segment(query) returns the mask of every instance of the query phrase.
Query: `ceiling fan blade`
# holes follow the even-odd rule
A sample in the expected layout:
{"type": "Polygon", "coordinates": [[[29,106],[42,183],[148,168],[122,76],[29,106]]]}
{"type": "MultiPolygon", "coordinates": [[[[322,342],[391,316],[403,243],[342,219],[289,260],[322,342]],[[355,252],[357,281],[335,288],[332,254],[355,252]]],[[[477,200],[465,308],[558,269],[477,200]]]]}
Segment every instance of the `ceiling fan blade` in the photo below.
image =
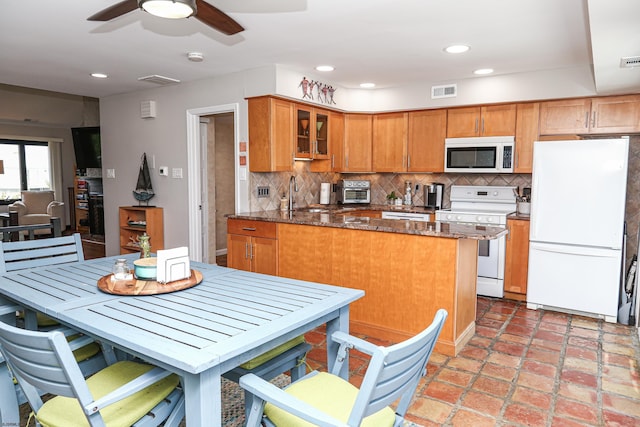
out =
{"type": "Polygon", "coordinates": [[[115,18],[130,12],[138,8],[138,0],[123,0],[91,16],[86,20],[93,21],[108,21],[115,18]]]}
{"type": "Polygon", "coordinates": [[[234,20],[222,11],[203,0],[196,0],[197,12],[195,17],[204,23],[227,35],[232,35],[244,31],[244,28],[234,20]]]}

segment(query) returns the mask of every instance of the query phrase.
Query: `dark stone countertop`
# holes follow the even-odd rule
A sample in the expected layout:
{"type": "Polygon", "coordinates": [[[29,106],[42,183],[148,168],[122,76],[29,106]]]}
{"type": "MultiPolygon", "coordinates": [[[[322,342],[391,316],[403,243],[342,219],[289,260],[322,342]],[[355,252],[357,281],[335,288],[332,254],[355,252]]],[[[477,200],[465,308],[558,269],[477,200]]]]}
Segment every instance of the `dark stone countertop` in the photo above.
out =
{"type": "Polygon", "coordinates": [[[520,214],[516,212],[517,213],[512,213],[507,216],[507,219],[528,220],[526,221],[530,220],[530,215],[526,214],[520,214]]]}
{"type": "Polygon", "coordinates": [[[359,211],[398,211],[418,213],[429,213],[433,215],[434,211],[423,207],[395,207],[384,205],[311,205],[305,208],[294,209],[292,212],[275,210],[269,211],[242,213],[228,216],[228,218],[237,219],[253,220],[282,223],[362,230],[448,238],[486,240],[494,239],[507,234],[506,228],[466,224],[460,224],[440,222],[426,222],[390,219],[373,218],[362,216],[356,216],[359,211]]]}

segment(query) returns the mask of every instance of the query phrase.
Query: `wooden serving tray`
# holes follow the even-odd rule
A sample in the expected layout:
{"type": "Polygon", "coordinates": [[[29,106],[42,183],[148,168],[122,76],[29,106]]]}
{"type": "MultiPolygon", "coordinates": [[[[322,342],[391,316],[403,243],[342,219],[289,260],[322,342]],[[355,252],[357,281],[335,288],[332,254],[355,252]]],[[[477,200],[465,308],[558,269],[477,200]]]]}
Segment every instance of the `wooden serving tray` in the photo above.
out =
{"type": "Polygon", "coordinates": [[[200,283],[203,278],[202,273],[196,270],[191,269],[191,275],[189,278],[171,282],[164,284],[155,281],[137,280],[139,279],[111,281],[112,274],[103,277],[98,280],[98,288],[102,291],[109,294],[137,296],[142,295],[153,295],[173,292],[190,288],[200,283]]]}

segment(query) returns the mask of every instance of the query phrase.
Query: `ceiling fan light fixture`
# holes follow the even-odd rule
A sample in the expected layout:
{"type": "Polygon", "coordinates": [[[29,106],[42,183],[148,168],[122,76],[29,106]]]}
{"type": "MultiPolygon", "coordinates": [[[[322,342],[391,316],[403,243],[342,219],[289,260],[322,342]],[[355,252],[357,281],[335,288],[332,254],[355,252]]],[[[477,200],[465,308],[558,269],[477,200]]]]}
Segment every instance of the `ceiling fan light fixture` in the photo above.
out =
{"type": "Polygon", "coordinates": [[[195,15],[197,9],[196,7],[195,0],[139,0],[139,7],[145,11],[153,15],[164,18],[175,19],[180,19],[189,17],[195,15]]]}

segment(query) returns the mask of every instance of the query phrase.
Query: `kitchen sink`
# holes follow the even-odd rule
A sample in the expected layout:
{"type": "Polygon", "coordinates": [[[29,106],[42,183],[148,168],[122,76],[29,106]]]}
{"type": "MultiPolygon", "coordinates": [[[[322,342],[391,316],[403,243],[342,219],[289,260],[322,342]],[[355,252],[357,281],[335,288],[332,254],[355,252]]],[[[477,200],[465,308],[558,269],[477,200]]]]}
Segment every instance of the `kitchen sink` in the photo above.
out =
{"type": "Polygon", "coordinates": [[[296,210],[301,212],[316,213],[326,213],[330,211],[328,209],[318,208],[302,208],[300,209],[296,209],[296,210]]]}

